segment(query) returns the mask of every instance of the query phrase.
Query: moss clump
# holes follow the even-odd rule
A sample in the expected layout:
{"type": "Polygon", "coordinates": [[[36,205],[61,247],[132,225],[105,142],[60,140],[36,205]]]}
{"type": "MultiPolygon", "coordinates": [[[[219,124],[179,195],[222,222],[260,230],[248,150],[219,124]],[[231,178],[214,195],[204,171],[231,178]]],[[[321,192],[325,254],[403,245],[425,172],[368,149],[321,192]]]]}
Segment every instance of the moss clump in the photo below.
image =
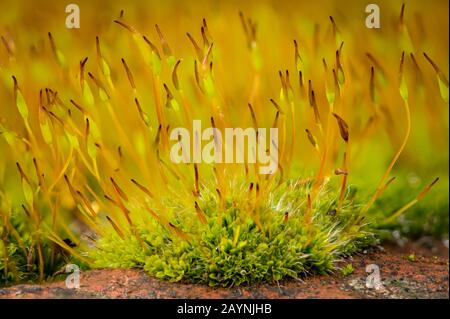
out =
{"type": "Polygon", "coordinates": [[[33,216],[24,206],[19,208],[13,203],[18,199],[6,197],[0,189],[0,287],[20,283],[51,280],[59,274],[64,273],[64,268],[67,264],[76,263],[81,269],[86,269],[87,265],[75,256],[76,239],[67,226],[65,231],[62,225],[66,224],[67,218],[62,210],[58,215],[59,221],[56,226],[52,221],[51,211],[40,201],[41,206],[36,206],[33,216]],[[56,241],[52,239],[61,238],[56,241]],[[39,211],[39,216],[35,213],[39,211]]]}
{"type": "Polygon", "coordinates": [[[25,213],[15,211],[8,219],[6,224],[4,218],[0,218],[0,286],[8,285],[23,282],[33,282],[51,278],[52,275],[63,267],[70,259],[70,255],[55,245],[49,240],[42,235],[41,230],[33,230],[33,225],[29,222],[25,213]]]}
{"type": "Polygon", "coordinates": [[[398,173],[399,178],[391,188],[387,189],[381,198],[379,198],[371,210],[369,216],[378,229],[379,236],[384,239],[392,239],[392,232],[395,230],[399,231],[401,235],[413,238],[430,235],[439,238],[448,238],[449,230],[449,213],[448,193],[449,189],[448,178],[442,173],[443,178],[435,187],[434,196],[425,197],[419,202],[399,217],[387,224],[384,221],[403,203],[410,199],[412,194],[425,185],[424,179],[411,174],[414,177],[406,178],[407,173],[398,173]]]}
{"type": "Polygon", "coordinates": [[[220,207],[212,192],[206,187],[199,197],[199,206],[207,217],[207,224],[201,224],[191,211],[177,212],[180,204],[174,200],[167,200],[166,204],[171,204],[174,220],[172,226],[164,227],[155,220],[144,219],[131,231],[122,238],[112,230],[98,241],[96,247],[89,254],[97,267],[136,267],[143,268],[151,275],[172,281],[184,281],[224,286],[237,285],[266,281],[271,282],[287,278],[297,278],[310,273],[328,273],[333,270],[335,261],[361,247],[373,243],[373,237],[365,231],[366,226],[357,222],[352,216],[356,216],[358,209],[354,203],[346,200],[343,211],[336,213],[334,209],[338,195],[328,186],[321,189],[312,212],[313,216],[310,223],[304,221],[308,216],[308,205],[306,200],[310,185],[298,182],[287,182],[273,189],[257,203],[254,210],[258,212],[259,218],[248,210],[252,193],[240,185],[226,198],[224,211],[220,214],[220,207]]]}
{"type": "MultiPolygon", "coordinates": [[[[319,3],[320,10],[308,10],[318,14],[300,18],[305,27],[292,28],[291,19],[280,19],[280,6],[249,5],[244,15],[234,4],[221,4],[218,16],[216,6],[201,5],[205,19],[194,19],[199,8],[190,5],[180,11],[174,3],[147,19],[141,19],[146,7],[136,3],[108,5],[108,12],[121,12],[120,17],[109,16],[83,28],[83,36],[60,27],[43,34],[41,23],[26,25],[27,32],[19,32],[33,8],[19,0],[18,10],[7,29],[18,31],[1,35],[6,50],[0,50],[0,97],[6,111],[0,113],[0,226],[2,283],[48,278],[53,275],[68,254],[83,260],[86,251],[98,267],[140,267],[160,278],[223,285],[236,285],[332,271],[335,261],[374,239],[366,233],[369,217],[377,227],[397,227],[396,220],[427,193],[437,180],[415,192],[416,198],[392,196],[384,203],[379,200],[391,182],[394,168],[416,167],[417,149],[441,160],[448,158],[448,147],[430,146],[447,144],[448,122],[439,120],[448,117],[448,81],[437,65],[447,54],[432,44],[429,55],[408,54],[422,49],[398,46],[408,34],[416,45],[417,27],[401,33],[395,25],[387,26],[393,37],[385,41],[368,38],[369,44],[359,41],[350,15],[342,22],[322,16],[342,15],[332,6],[319,3]],[[188,128],[196,120],[215,128],[277,128],[277,140],[269,139],[270,149],[252,147],[251,141],[236,144],[236,164],[195,160],[190,147],[180,149],[183,161],[174,160],[172,150],[181,142],[173,138],[177,128],[188,128]],[[249,160],[249,154],[273,156],[272,145],[276,150],[277,171],[265,176],[259,174],[262,162],[249,160]],[[359,185],[369,199],[363,207],[351,202],[349,182],[359,185]],[[98,234],[94,249],[80,245],[76,252],[64,239],[69,238],[77,244],[92,233],[98,234]],[[182,11],[174,25],[167,13],[182,11]],[[433,144],[421,138],[409,141],[411,136],[429,136],[433,144]],[[309,176],[308,183],[294,179],[309,176]],[[190,43],[180,40],[187,32],[190,43]],[[380,204],[379,214],[369,215],[380,204]],[[438,83],[426,78],[438,75],[438,83]],[[427,68],[418,65],[425,62],[432,65],[427,68]],[[248,155],[238,161],[238,153],[248,155]],[[405,157],[409,147],[413,156],[405,157]]],[[[51,5],[43,10],[52,20],[65,13],[51,5]]],[[[448,19],[433,16],[432,25],[448,25],[448,19]]],[[[436,172],[426,157],[422,160],[434,179],[436,172]]],[[[208,144],[227,149],[214,135],[208,144]]],[[[442,43],[441,35],[429,29],[435,43],[442,43]]],[[[448,198],[432,198],[448,208],[448,198]]],[[[443,179],[448,180],[448,169],[442,170],[443,179]]],[[[188,129],[193,144],[198,138],[188,129]]]]}
{"type": "Polygon", "coordinates": [[[349,263],[350,264],[346,264],[341,270],[342,275],[345,277],[351,275],[354,271],[353,265],[349,263]]]}

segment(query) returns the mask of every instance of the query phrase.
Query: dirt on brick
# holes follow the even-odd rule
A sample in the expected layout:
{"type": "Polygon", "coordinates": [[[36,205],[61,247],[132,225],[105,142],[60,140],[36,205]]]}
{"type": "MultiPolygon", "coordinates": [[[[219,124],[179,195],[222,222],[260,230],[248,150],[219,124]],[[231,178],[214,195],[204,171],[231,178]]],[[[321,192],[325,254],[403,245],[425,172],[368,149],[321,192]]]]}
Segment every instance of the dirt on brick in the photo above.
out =
{"type": "Polygon", "coordinates": [[[395,244],[384,244],[342,261],[339,265],[342,267],[350,263],[354,272],[345,276],[338,269],[334,274],[326,276],[312,276],[299,281],[288,280],[273,284],[264,284],[224,288],[214,288],[203,285],[169,282],[150,277],[143,270],[133,269],[100,269],[82,272],[80,278],[80,289],[66,289],[65,281],[61,281],[36,285],[21,285],[0,289],[0,298],[62,298],[66,299],[103,298],[212,298],[216,299],[237,298],[293,298],[297,299],[312,298],[449,298],[449,255],[448,248],[442,242],[429,239],[406,244],[401,247],[395,244]],[[377,275],[379,269],[380,282],[367,280],[377,275]]]}

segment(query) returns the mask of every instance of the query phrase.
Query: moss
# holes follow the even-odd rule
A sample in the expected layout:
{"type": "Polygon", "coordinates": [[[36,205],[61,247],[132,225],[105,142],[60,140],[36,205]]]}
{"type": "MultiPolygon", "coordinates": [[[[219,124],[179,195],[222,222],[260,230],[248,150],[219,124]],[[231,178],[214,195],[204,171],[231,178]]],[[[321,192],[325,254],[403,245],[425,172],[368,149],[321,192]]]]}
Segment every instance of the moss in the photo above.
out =
{"type": "MultiPolygon", "coordinates": [[[[271,282],[289,278],[297,279],[307,274],[325,274],[335,269],[335,260],[375,241],[374,237],[366,231],[366,226],[356,223],[354,217],[358,210],[354,203],[347,201],[344,210],[338,214],[329,214],[336,202],[337,194],[327,186],[321,190],[313,211],[313,219],[311,224],[305,223],[307,207],[306,197],[309,190],[309,185],[292,182],[286,182],[261,199],[257,207],[261,215],[262,229],[258,226],[250,212],[242,208],[247,206],[242,203],[249,194],[240,187],[234,187],[235,191],[227,197],[226,206],[219,223],[219,207],[210,190],[204,190],[199,199],[199,206],[205,212],[208,221],[205,226],[196,221],[195,225],[182,227],[190,224],[191,212],[176,215],[173,225],[179,225],[181,231],[186,232],[188,240],[173,234],[166,228],[155,222],[142,221],[136,228],[134,232],[130,231],[124,239],[110,229],[107,236],[99,240],[95,249],[91,250],[90,257],[94,259],[96,267],[137,267],[145,269],[151,276],[172,281],[184,281],[208,284],[212,286],[234,286],[259,282],[271,282]]],[[[166,200],[174,208],[179,207],[179,203],[166,200]]]]}
{"type": "Polygon", "coordinates": [[[349,263],[350,264],[346,264],[341,270],[342,275],[345,277],[351,275],[354,271],[353,265],[349,263]]]}
{"type": "MultiPolygon", "coordinates": [[[[300,277],[309,273],[332,272],[336,260],[374,242],[373,230],[378,229],[381,236],[395,228],[413,237],[428,233],[444,237],[448,230],[448,103],[438,66],[448,54],[431,44],[430,57],[403,53],[399,64],[399,47],[404,35],[394,25],[386,26],[393,39],[365,44],[353,35],[355,28],[333,26],[332,38],[308,29],[319,21],[321,30],[324,9],[331,17],[339,12],[321,2],[315,15],[300,17],[305,28],[293,29],[289,19],[280,19],[280,12],[264,4],[251,4],[238,18],[235,4],[220,4],[223,15],[215,15],[216,9],[205,5],[204,18],[195,23],[196,5],[186,7],[176,24],[155,24],[170,20],[178,5],[172,4],[144,21],[136,13],[145,12],[145,4],[110,4],[108,12],[125,12],[110,29],[112,18],[100,27],[86,24],[83,38],[60,27],[43,34],[41,24],[32,32],[21,32],[22,24],[34,9],[21,0],[11,28],[22,34],[19,42],[13,34],[4,34],[0,94],[5,110],[0,117],[0,277],[0,284],[52,278],[62,265],[87,254],[97,267],[140,267],[159,278],[206,283],[212,285],[235,285],[300,277]],[[195,119],[216,127],[279,128],[276,146],[278,169],[273,175],[256,175],[261,163],[182,163],[173,162],[170,149],[176,142],[169,137],[175,128],[188,126],[195,119]],[[384,221],[416,194],[437,176],[441,176],[440,189],[388,224],[384,221]],[[424,184],[414,186],[400,179],[379,198],[376,192],[368,215],[361,211],[362,203],[393,176],[407,176],[418,169],[424,184]],[[202,32],[202,44],[190,38],[197,56],[179,38],[188,31],[194,33],[202,32]],[[82,239],[86,232],[98,234],[94,247],[87,247],[82,239]],[[405,60],[432,64],[419,69],[405,60]],[[77,251],[65,243],[66,237],[77,243],[77,251]],[[419,80],[437,74],[440,82],[419,80]],[[48,43],[28,50],[31,43],[48,43]],[[69,223],[83,224],[74,231],[69,223]],[[316,47],[316,36],[324,39],[316,47]],[[409,91],[411,108],[405,99],[409,91]],[[351,183],[360,186],[358,194],[351,183]],[[96,58],[92,55],[95,38],[96,58]],[[442,95],[435,95],[438,84],[442,95]]],[[[441,43],[440,32],[428,32],[434,43],[441,43]]],[[[441,17],[427,21],[446,26],[449,22],[441,17]]],[[[59,15],[52,6],[41,11],[59,15]]]]}
{"type": "MultiPolygon", "coordinates": [[[[34,282],[53,279],[55,274],[59,273],[66,264],[73,263],[77,264],[82,270],[87,268],[86,263],[78,259],[49,239],[46,225],[48,221],[44,218],[38,228],[36,223],[26,214],[24,210],[12,209],[10,215],[6,215],[4,207],[0,207],[0,286],[4,286],[27,282],[34,282]]],[[[67,238],[66,234],[58,227],[58,233],[61,238],[65,238],[64,242],[71,247],[76,246],[73,242],[67,238]]],[[[6,205],[4,200],[1,204],[6,205]]],[[[48,213],[44,215],[48,218],[48,213]]]]}
{"type": "Polygon", "coordinates": [[[63,267],[70,259],[69,255],[59,249],[49,240],[39,238],[39,235],[32,231],[27,227],[31,224],[25,220],[21,214],[16,213],[10,220],[11,223],[8,228],[0,219],[0,286],[14,284],[24,282],[33,282],[41,280],[41,274],[38,247],[39,244],[43,258],[43,262],[42,279],[49,279],[55,272],[63,267]],[[17,236],[21,239],[19,243],[17,236]]]}
{"type": "Polygon", "coordinates": [[[378,233],[382,239],[392,239],[392,231],[397,230],[403,236],[410,238],[417,238],[421,236],[430,235],[439,238],[448,238],[449,230],[449,226],[448,180],[446,173],[440,172],[442,177],[435,187],[433,196],[426,196],[398,218],[387,224],[382,222],[404,203],[409,201],[425,184],[424,174],[408,174],[404,172],[397,172],[398,179],[393,183],[377,201],[370,211],[370,218],[378,233]]]}

